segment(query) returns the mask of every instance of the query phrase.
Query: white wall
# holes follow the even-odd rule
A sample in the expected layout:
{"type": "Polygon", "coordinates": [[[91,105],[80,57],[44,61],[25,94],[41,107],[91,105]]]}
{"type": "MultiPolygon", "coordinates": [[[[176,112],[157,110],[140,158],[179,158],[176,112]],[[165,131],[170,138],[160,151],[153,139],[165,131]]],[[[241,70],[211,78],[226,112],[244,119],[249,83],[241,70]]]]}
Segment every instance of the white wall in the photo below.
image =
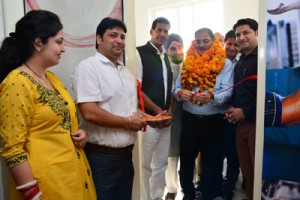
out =
{"type": "Polygon", "coordinates": [[[24,14],[23,5],[23,1],[17,0],[1,0],[1,1],[3,8],[4,27],[4,32],[6,36],[15,29],[15,24],[24,14]]]}
{"type": "Polygon", "coordinates": [[[258,21],[259,2],[259,0],[224,0],[224,18],[225,26],[224,24],[225,29],[225,33],[232,28],[234,24],[238,19],[243,18],[252,18],[258,21]]]}
{"type": "Polygon", "coordinates": [[[1,41],[3,37],[4,39],[4,18],[2,4],[2,0],[0,0],[0,39],[1,41]]]}
{"type": "MultiPolygon", "coordinates": [[[[160,7],[164,7],[171,4],[177,4],[190,1],[192,0],[151,0],[153,1],[145,0],[140,0],[135,2],[136,24],[136,32],[137,30],[136,37],[137,45],[142,45],[146,43],[150,38],[150,29],[152,21],[150,21],[149,11],[154,8],[160,7]]],[[[259,0],[223,0],[224,10],[224,33],[232,29],[233,24],[240,18],[252,18],[258,21],[258,10],[259,0]]],[[[208,0],[193,0],[197,2],[204,1],[210,1],[208,0]]],[[[203,19],[198,20],[205,20],[205,16],[203,16],[203,19]]]]}
{"type": "MultiPolygon", "coordinates": [[[[3,0],[0,0],[0,40],[2,41],[4,37],[4,31],[3,16],[2,1],[3,0]]],[[[2,169],[3,169],[2,165],[3,161],[1,161],[4,158],[0,158],[0,178],[1,184],[3,181],[3,174],[4,174],[2,169]]],[[[4,185],[0,184],[0,199],[3,199],[4,195],[3,190],[3,186],[4,185]]],[[[0,146],[2,146],[1,144],[1,140],[0,142],[0,146]]]]}

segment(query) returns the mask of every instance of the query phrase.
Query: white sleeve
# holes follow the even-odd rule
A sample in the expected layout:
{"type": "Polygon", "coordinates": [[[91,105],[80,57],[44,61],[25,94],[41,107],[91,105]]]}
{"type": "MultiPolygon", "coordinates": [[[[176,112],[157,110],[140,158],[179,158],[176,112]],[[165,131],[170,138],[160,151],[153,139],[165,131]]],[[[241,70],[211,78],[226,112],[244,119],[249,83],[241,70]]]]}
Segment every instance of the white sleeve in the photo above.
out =
{"type": "Polygon", "coordinates": [[[139,53],[137,49],[136,51],[136,55],[137,71],[136,76],[137,74],[137,80],[139,80],[142,84],[143,72],[143,68],[141,58],[139,53]]]}
{"type": "Polygon", "coordinates": [[[97,102],[102,101],[102,97],[100,87],[99,79],[98,74],[93,65],[89,63],[87,63],[83,61],[76,66],[74,70],[72,80],[72,84],[76,100],[77,103],[88,102],[97,102]]]}

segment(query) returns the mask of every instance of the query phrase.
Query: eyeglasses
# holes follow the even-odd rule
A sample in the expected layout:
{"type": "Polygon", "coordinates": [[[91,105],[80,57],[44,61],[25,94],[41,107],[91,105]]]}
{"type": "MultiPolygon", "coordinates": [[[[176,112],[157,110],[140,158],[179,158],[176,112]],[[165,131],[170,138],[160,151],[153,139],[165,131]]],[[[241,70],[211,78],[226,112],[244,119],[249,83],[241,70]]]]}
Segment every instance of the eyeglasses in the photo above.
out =
{"type": "Polygon", "coordinates": [[[202,43],[204,45],[210,44],[209,43],[213,40],[205,39],[204,40],[200,41],[202,40],[195,40],[195,43],[199,45],[202,43]]]}

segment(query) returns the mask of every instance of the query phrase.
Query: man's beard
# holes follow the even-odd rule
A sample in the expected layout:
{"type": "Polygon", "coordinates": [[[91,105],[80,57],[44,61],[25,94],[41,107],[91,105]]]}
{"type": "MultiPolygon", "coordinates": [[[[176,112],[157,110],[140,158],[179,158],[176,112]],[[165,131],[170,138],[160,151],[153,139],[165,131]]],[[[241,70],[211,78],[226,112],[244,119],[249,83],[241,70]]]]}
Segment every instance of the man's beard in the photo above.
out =
{"type": "Polygon", "coordinates": [[[171,59],[172,62],[176,64],[179,64],[183,62],[183,56],[181,56],[175,55],[177,56],[172,56],[171,59]]]}
{"type": "Polygon", "coordinates": [[[173,59],[172,62],[176,64],[179,64],[183,62],[183,59],[179,60],[177,59],[173,59]]]}

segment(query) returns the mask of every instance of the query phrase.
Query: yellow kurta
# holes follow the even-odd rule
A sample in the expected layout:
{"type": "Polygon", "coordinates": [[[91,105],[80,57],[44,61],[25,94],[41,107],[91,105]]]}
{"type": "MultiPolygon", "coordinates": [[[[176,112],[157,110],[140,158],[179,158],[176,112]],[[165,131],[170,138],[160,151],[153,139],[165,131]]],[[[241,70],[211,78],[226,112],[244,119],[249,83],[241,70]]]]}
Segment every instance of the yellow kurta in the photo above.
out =
{"type": "MultiPolygon", "coordinates": [[[[30,163],[31,169],[34,177],[37,181],[39,187],[43,194],[43,199],[48,200],[58,199],[61,200],[91,200],[96,199],[96,194],[92,178],[91,171],[83,150],[76,149],[70,135],[78,129],[78,121],[75,104],[65,87],[53,73],[47,71],[47,76],[54,87],[55,91],[50,90],[40,85],[29,75],[25,72],[16,69],[9,74],[0,86],[0,133],[3,145],[0,151],[10,168],[26,160],[30,163]]],[[[15,190],[13,182],[9,199],[15,200],[20,198],[20,194],[15,190]]]]}

